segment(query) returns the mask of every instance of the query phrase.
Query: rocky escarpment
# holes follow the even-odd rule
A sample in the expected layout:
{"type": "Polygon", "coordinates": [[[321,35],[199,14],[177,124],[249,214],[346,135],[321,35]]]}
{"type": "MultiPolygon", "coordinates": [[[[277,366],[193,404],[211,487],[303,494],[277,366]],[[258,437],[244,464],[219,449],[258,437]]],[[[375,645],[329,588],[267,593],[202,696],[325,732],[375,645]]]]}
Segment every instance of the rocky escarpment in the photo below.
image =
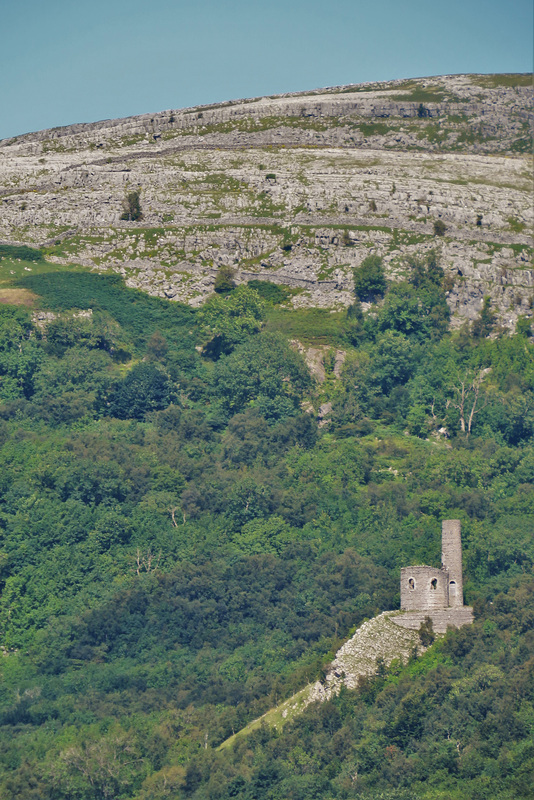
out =
{"type": "Polygon", "coordinates": [[[382,255],[391,279],[402,277],[408,256],[438,249],[448,280],[450,306],[455,324],[476,317],[487,295],[503,323],[512,328],[519,314],[531,314],[534,278],[531,261],[532,185],[528,153],[533,100],[528,76],[451,76],[437,78],[343,87],[187,109],[43,131],[0,142],[0,240],[44,246],[50,260],[119,271],[129,283],[151,293],[199,305],[212,290],[217,269],[224,264],[236,268],[236,280],[265,279],[293,287],[292,304],[343,307],[352,301],[352,271],[369,253],[382,255]],[[139,190],[143,219],[138,222],[120,221],[125,193],[139,190]],[[434,233],[437,220],[446,226],[443,237],[434,233]]]}
{"type": "Polygon", "coordinates": [[[340,649],[331,663],[326,668],[323,680],[311,683],[232,737],[222,744],[220,749],[227,747],[239,737],[247,734],[262,724],[279,729],[288,721],[302,713],[311,703],[324,702],[339,694],[341,688],[356,689],[362,680],[374,676],[381,665],[387,668],[394,660],[405,663],[417,653],[422,654],[426,648],[422,646],[419,635],[416,631],[397,626],[394,622],[399,616],[399,612],[387,611],[363,623],[340,649]]]}

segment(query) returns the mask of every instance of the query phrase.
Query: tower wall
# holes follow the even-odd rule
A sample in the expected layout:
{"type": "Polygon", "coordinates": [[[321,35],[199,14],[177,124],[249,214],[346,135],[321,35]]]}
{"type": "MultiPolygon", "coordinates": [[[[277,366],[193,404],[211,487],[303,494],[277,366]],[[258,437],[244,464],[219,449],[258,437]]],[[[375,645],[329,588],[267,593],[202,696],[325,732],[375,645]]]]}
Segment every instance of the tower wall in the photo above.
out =
{"type": "Polygon", "coordinates": [[[427,566],[414,566],[401,569],[401,610],[410,611],[431,611],[437,609],[445,609],[449,606],[448,597],[448,575],[446,571],[427,566]]]}
{"type": "Polygon", "coordinates": [[[462,554],[461,539],[461,527],[460,520],[444,520],[442,523],[442,568],[448,572],[449,587],[448,585],[448,606],[454,608],[463,606],[462,554]]]}

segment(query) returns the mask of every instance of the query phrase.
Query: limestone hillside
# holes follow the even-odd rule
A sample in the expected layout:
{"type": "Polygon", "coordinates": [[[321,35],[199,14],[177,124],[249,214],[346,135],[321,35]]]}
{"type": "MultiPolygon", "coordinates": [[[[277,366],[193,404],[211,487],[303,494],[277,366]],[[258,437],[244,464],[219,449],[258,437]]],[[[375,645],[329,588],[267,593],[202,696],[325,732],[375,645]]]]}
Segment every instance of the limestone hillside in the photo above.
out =
{"type": "Polygon", "coordinates": [[[402,277],[408,255],[438,248],[445,271],[454,325],[477,316],[487,294],[502,323],[512,328],[519,314],[531,314],[534,278],[532,266],[532,192],[531,131],[533,100],[531,75],[461,75],[340,87],[212,105],[42,131],[0,141],[0,241],[44,247],[49,260],[120,271],[131,286],[198,306],[212,290],[215,273],[222,264],[236,267],[238,280],[264,279],[293,286],[292,304],[337,308],[352,302],[352,270],[369,254],[381,254],[391,279],[402,277]],[[138,222],[120,221],[126,193],[139,189],[143,219],[138,222]],[[438,219],[446,225],[444,235],[437,236],[433,226],[438,219]]]}

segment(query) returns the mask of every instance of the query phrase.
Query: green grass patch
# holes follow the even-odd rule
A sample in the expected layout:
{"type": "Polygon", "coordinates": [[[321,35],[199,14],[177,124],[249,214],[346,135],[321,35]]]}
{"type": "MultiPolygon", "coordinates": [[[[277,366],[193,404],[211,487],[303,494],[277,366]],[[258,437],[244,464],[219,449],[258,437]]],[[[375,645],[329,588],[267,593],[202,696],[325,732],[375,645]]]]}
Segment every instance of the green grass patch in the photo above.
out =
{"type": "MultiPolygon", "coordinates": [[[[298,225],[300,231],[311,233],[318,229],[340,230],[359,231],[380,231],[386,233],[391,234],[393,229],[389,226],[377,225],[353,225],[345,223],[346,224],[329,224],[327,219],[322,224],[308,225],[298,225]]],[[[291,227],[297,227],[295,224],[291,227]]]]}
{"type": "MultiPolygon", "coordinates": [[[[491,255],[503,249],[509,249],[513,250],[516,255],[519,255],[525,251],[528,256],[532,256],[533,252],[533,247],[519,243],[503,243],[487,242],[488,247],[490,251],[491,255]]],[[[475,246],[478,242],[474,241],[475,246]]]]}
{"type": "Polygon", "coordinates": [[[101,244],[106,241],[106,237],[102,235],[77,234],[73,236],[66,236],[65,238],[58,240],[56,244],[51,244],[44,249],[45,258],[52,254],[59,257],[72,257],[88,246],[101,244]]]}
{"type": "Polygon", "coordinates": [[[515,140],[510,146],[510,150],[517,153],[530,153],[532,148],[532,142],[530,137],[525,137],[515,140]]]}
{"type": "Polygon", "coordinates": [[[122,137],[116,142],[111,142],[111,145],[117,144],[120,146],[130,146],[138,143],[146,139],[146,134],[133,134],[133,135],[122,137]]]}
{"type": "Polygon", "coordinates": [[[473,84],[486,88],[498,88],[503,87],[507,88],[524,87],[528,87],[533,85],[533,77],[532,73],[525,73],[523,74],[497,74],[481,76],[475,76],[471,79],[473,84]]]}
{"type": "Polygon", "coordinates": [[[113,274],[99,275],[86,272],[47,272],[42,274],[26,275],[15,282],[16,286],[31,290],[41,298],[42,306],[54,311],[64,311],[72,309],[89,309],[104,311],[111,315],[129,335],[134,347],[142,349],[152,334],[158,329],[166,338],[175,342],[180,341],[188,347],[194,347],[195,337],[188,332],[195,329],[195,311],[187,306],[177,302],[172,302],[153,297],[136,290],[125,287],[121,277],[113,274]]]}
{"type": "Polygon", "coordinates": [[[344,321],[346,316],[345,312],[331,312],[327,310],[314,308],[293,310],[289,310],[275,307],[267,310],[266,330],[279,332],[291,339],[297,339],[304,344],[313,345],[341,346],[346,344],[344,337],[344,321]]]}
{"type": "Polygon", "coordinates": [[[377,122],[375,123],[360,123],[358,126],[362,134],[366,137],[376,135],[384,135],[390,132],[393,126],[389,125],[386,123],[377,122]]]}
{"type": "Polygon", "coordinates": [[[43,254],[40,250],[23,245],[0,245],[0,259],[19,259],[28,262],[37,262],[45,260],[43,254]]]}
{"type": "Polygon", "coordinates": [[[259,280],[250,280],[247,285],[256,290],[262,299],[272,305],[278,305],[287,301],[295,292],[289,287],[273,283],[274,282],[259,280]]]}
{"type": "Polygon", "coordinates": [[[436,144],[442,144],[447,137],[448,131],[442,128],[439,123],[431,123],[425,125],[417,134],[418,139],[426,139],[428,142],[436,144]]]}
{"type": "MultiPolygon", "coordinates": [[[[40,261],[31,261],[15,260],[4,258],[0,260],[0,286],[6,288],[6,287],[17,288],[19,280],[31,273],[32,275],[36,275],[53,272],[65,272],[66,268],[62,265],[50,264],[44,260],[40,261]]],[[[78,269],[74,267],[69,269],[78,269]]]]}
{"type": "Polygon", "coordinates": [[[507,218],[507,220],[510,230],[516,233],[521,233],[526,229],[526,225],[515,217],[511,216],[507,218]]]}
{"type": "Polygon", "coordinates": [[[393,88],[397,91],[406,92],[403,94],[395,94],[395,100],[408,101],[420,103],[431,102],[439,103],[444,101],[453,102],[463,102],[463,99],[451,93],[443,86],[436,84],[428,86],[422,86],[419,82],[412,80],[408,80],[393,88]]]}
{"type": "Polygon", "coordinates": [[[460,132],[454,146],[459,147],[465,145],[483,144],[492,138],[478,130],[474,130],[471,128],[467,128],[460,132]]]}
{"type": "MultiPolygon", "coordinates": [[[[322,132],[338,126],[343,122],[337,117],[322,117],[318,119],[314,117],[300,116],[268,116],[258,119],[249,117],[218,123],[203,125],[200,119],[197,134],[202,136],[214,133],[228,133],[236,131],[254,133],[282,127],[289,128],[297,128],[322,132]]],[[[189,129],[177,131],[175,135],[186,135],[191,133],[189,129]]]]}

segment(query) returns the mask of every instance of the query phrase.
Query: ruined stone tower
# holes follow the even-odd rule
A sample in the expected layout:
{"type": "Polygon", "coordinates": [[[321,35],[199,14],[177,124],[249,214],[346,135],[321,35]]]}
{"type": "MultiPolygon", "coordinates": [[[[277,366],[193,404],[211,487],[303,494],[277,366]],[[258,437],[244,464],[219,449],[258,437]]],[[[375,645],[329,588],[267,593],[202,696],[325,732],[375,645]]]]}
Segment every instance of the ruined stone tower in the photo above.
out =
{"type": "Polygon", "coordinates": [[[408,613],[394,618],[395,622],[403,627],[417,629],[426,616],[432,617],[434,631],[444,632],[448,626],[459,627],[473,622],[472,608],[463,605],[461,526],[459,520],[445,520],[442,524],[442,565],[440,569],[424,565],[401,568],[401,610],[408,613]]]}
{"type": "Polygon", "coordinates": [[[448,607],[463,607],[462,559],[461,536],[461,526],[459,520],[444,520],[442,523],[442,569],[448,572],[449,579],[448,590],[448,607]]]}

